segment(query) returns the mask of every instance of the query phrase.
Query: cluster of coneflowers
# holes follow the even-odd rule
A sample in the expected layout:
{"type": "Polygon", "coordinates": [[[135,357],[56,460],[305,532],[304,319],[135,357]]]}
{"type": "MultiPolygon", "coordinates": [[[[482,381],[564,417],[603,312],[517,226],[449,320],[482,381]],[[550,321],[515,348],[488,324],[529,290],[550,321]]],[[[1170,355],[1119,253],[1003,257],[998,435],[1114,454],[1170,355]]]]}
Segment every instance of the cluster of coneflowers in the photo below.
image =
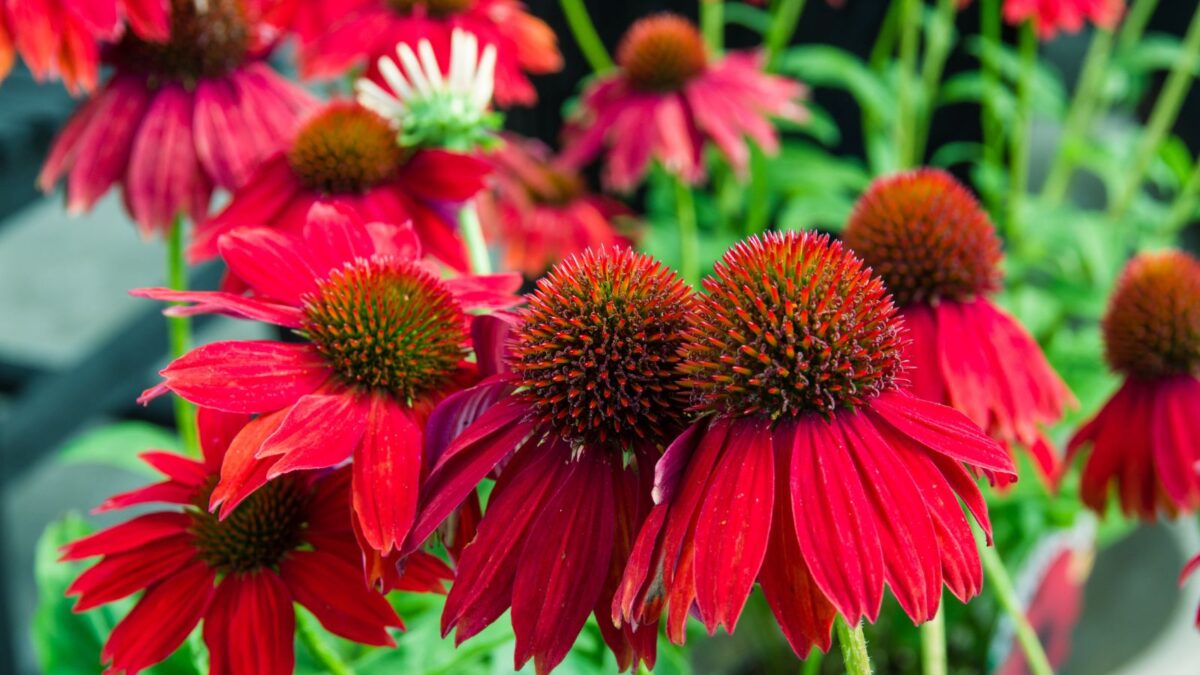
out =
{"type": "MultiPolygon", "coordinates": [[[[632,26],[618,50],[616,67],[592,81],[569,125],[563,154],[497,130],[493,105],[531,104],[537,96],[527,77],[561,67],[553,33],[514,0],[205,0],[112,0],[87,54],[57,62],[69,85],[93,89],[99,59],[112,73],[63,130],[40,177],[47,190],[65,178],[68,209],[86,210],[115,185],[141,230],[181,243],[182,215],[195,223],[188,254],[194,262],[218,257],[228,270],[220,291],[144,288],[134,294],[171,303],[172,320],[213,312],[278,327],[279,340],[214,342],[177,355],[143,401],[169,393],[196,405],[196,456],[151,452],[143,456],[164,481],[108,499],[102,510],[152,503],[170,504],[66,546],[66,560],[98,559],[69,589],[81,611],[143,592],[107,641],[102,657],[113,672],[136,673],[166,658],[200,625],[213,673],[291,673],[297,602],[335,635],[368,645],[392,645],[400,623],[387,592],[445,593],[442,631],[465,641],[510,611],[517,669],[532,659],[539,674],[561,663],[591,614],[622,669],[653,665],[659,627],[681,644],[689,616],[731,633],[756,582],[796,655],[830,649],[834,626],[843,644],[862,649],[861,622],[878,618],[886,585],[915,624],[937,616],[944,587],[964,602],[979,593],[991,530],[979,477],[1000,489],[1017,480],[1015,450],[1029,452],[1045,485],[1056,486],[1065,464],[1045,432],[1076,402],[1029,334],[990,297],[1002,288],[1000,239],[975,197],[946,172],[927,169],[878,178],[862,195],[839,241],[815,233],[766,232],[730,247],[697,289],[632,244],[615,222],[630,212],[616,200],[589,192],[578,169],[602,153],[607,186],[630,191],[657,164],[686,186],[703,180],[710,145],[739,173],[749,162],[748,138],[769,153],[779,144],[771,118],[804,120],[801,84],[766,72],[756,52],[710,54],[695,26],[675,15],[650,16],[632,26]],[[296,36],[302,74],[331,77],[365,65],[354,99],[320,102],[264,64],[283,35],[296,36]],[[522,297],[519,274],[492,274],[479,246],[479,216],[504,244],[505,266],[541,279],[522,297]],[[212,213],[215,189],[228,190],[229,202],[212,213]]],[[[1137,255],[1119,281],[1103,325],[1109,365],[1127,380],[1108,405],[1071,440],[1067,456],[1084,451],[1082,498],[1101,513],[1114,486],[1126,513],[1149,519],[1200,508],[1200,263],[1180,251],[1137,255]]],[[[1068,2],[1033,16],[1043,34],[1082,20],[1113,21],[1110,2],[1068,2]]],[[[1027,20],[1030,2],[1011,1],[1007,13],[1027,20]]],[[[0,37],[22,27],[0,13],[0,37]]]]}

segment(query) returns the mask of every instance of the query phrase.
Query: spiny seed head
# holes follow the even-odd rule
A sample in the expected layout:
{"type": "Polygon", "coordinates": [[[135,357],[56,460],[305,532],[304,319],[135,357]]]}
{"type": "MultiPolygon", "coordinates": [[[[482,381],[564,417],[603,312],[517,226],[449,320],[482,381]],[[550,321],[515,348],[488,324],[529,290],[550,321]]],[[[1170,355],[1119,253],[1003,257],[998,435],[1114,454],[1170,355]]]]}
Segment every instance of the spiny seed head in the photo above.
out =
{"type": "Polygon", "coordinates": [[[661,92],[675,91],[704,70],[708,62],[703,39],[694,25],[683,17],[666,12],[641,19],[632,25],[621,40],[617,53],[617,60],[627,79],[634,88],[644,91],[661,92]]]}
{"type": "Polygon", "coordinates": [[[106,58],[124,71],[144,73],[162,81],[180,82],[193,87],[200,78],[223,76],[245,61],[252,42],[252,29],[241,0],[208,0],[205,10],[197,9],[195,0],[170,0],[170,38],[164,43],[145,41],[128,29],[106,58]]]}
{"type": "Polygon", "coordinates": [[[997,290],[1000,285],[1001,244],[987,215],[972,194],[947,172],[936,169],[920,169],[880,178],[873,182],[855,206],[843,235],[844,242],[881,276],[900,307],[915,303],[936,303],[939,299],[964,300],[997,290]]]}
{"type": "Polygon", "coordinates": [[[598,444],[621,450],[634,443],[658,445],[682,428],[687,398],[680,386],[677,366],[687,320],[695,299],[691,289],[671,270],[648,256],[617,248],[586,251],[561,262],[537,283],[516,335],[512,366],[539,419],[577,448],[598,444]]]}
{"type": "Polygon", "coordinates": [[[405,152],[397,143],[396,133],[385,119],[354,102],[335,102],[328,105],[302,126],[288,151],[288,160],[295,174],[303,184],[312,189],[333,194],[362,192],[392,176],[405,159],[405,152]]]}
{"type": "Polygon", "coordinates": [[[727,251],[703,285],[707,292],[693,313],[684,352],[685,385],[693,387],[692,411],[737,415],[765,414],[774,419],[810,412],[829,414],[838,409],[856,407],[894,386],[901,369],[901,322],[883,283],[862,261],[824,234],[788,232],[753,236],[727,251]]]}
{"type": "Polygon", "coordinates": [[[1200,374],[1200,261],[1181,251],[1169,250],[1141,254],[1130,261],[1119,279],[1102,322],[1106,359],[1113,369],[1127,376],[1137,378],[1154,378],[1179,374],[1200,374]]]}
{"type": "Polygon", "coordinates": [[[201,559],[213,569],[223,574],[244,573],[276,568],[286,555],[303,544],[312,492],[308,485],[296,477],[284,476],[268,482],[245,499],[223,520],[207,510],[208,498],[216,481],[215,475],[188,511],[192,521],[189,529],[201,559]]]}
{"type": "Polygon", "coordinates": [[[319,290],[305,300],[304,332],[346,385],[391,392],[398,400],[411,402],[442,385],[451,377],[466,352],[463,311],[448,289],[435,277],[412,261],[374,258],[347,264],[320,283],[319,290]]]}
{"type": "Polygon", "coordinates": [[[421,9],[436,17],[446,17],[466,10],[472,7],[475,0],[386,0],[386,4],[396,12],[407,15],[421,9]]]}

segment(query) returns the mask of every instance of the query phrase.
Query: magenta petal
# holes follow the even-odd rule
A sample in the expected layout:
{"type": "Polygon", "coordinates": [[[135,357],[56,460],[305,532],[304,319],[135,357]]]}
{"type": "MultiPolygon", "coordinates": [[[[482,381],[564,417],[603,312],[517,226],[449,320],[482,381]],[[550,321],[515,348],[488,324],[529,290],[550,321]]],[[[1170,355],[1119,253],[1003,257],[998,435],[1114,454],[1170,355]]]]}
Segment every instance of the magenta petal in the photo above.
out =
{"type": "Polygon", "coordinates": [[[196,156],[193,140],[192,96],[179,85],[168,85],[159,90],[150,106],[134,143],[125,183],[127,201],[131,212],[144,231],[166,230],[177,215],[186,214],[200,220],[207,210],[211,184],[196,156]]]}
{"type": "Polygon", "coordinates": [[[472,317],[470,333],[478,370],[485,377],[508,372],[509,368],[506,355],[512,331],[518,319],[510,313],[493,313],[472,317]]]}
{"type": "Polygon", "coordinates": [[[218,248],[231,273],[251,287],[254,293],[264,299],[275,300],[294,307],[302,307],[304,295],[318,291],[318,281],[326,270],[319,270],[310,262],[308,247],[295,235],[261,227],[245,227],[221,236],[218,242],[218,248]]]}
{"type": "Polygon", "coordinates": [[[697,601],[701,616],[710,634],[722,625],[732,633],[762,564],[767,547],[775,496],[774,454],[768,420],[752,418],[734,425],[721,458],[709,480],[709,488],[695,525],[695,568],[697,601]]]}
{"type": "Polygon", "coordinates": [[[277,410],[291,404],[315,390],[329,378],[331,373],[323,358],[309,345],[262,341],[225,341],[203,345],[177,359],[161,371],[167,386],[178,395],[196,404],[236,413],[259,413],[277,410]]]}
{"type": "Polygon", "coordinates": [[[129,293],[136,297],[143,297],[167,302],[184,303],[192,303],[189,307],[175,306],[165,309],[163,313],[169,316],[192,316],[200,314],[219,314],[232,317],[268,323],[290,328],[302,328],[304,319],[302,311],[294,307],[275,304],[226,292],[214,291],[177,291],[166,288],[143,288],[134,290],[129,293]]]}
{"type": "Polygon", "coordinates": [[[435,466],[454,440],[467,428],[478,419],[492,406],[511,394],[512,386],[503,378],[489,378],[476,386],[461,390],[447,397],[440,402],[426,420],[424,450],[425,463],[429,466],[435,466]]]}
{"type": "Polygon", "coordinates": [[[352,505],[363,537],[374,550],[387,554],[400,546],[412,526],[417,507],[422,465],[422,431],[413,418],[411,411],[385,394],[377,394],[371,397],[365,433],[353,463],[352,505]]]}
{"type": "Polygon", "coordinates": [[[303,230],[305,248],[313,257],[312,263],[313,269],[320,277],[326,276],[330,270],[339,269],[345,264],[360,258],[371,258],[375,253],[374,243],[366,227],[362,225],[360,216],[348,207],[318,202],[310,208],[303,230]]]}
{"type": "Polygon", "coordinates": [[[701,429],[705,428],[704,422],[697,422],[690,426],[671,443],[655,465],[654,480],[652,492],[652,498],[655,504],[669,503],[675,494],[676,488],[690,464],[691,459],[699,445],[702,436],[701,429]]]}

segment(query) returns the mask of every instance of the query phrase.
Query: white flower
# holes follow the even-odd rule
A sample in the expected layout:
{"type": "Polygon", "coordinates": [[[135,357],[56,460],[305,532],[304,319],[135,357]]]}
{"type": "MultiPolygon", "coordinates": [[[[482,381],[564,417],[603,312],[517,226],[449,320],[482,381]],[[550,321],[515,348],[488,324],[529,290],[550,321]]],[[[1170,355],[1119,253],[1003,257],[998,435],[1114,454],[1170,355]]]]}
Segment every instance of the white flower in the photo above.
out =
{"type": "Polygon", "coordinates": [[[461,149],[469,149],[488,142],[498,125],[498,116],[489,110],[494,88],[496,50],[494,45],[487,45],[481,52],[476,35],[456,28],[452,34],[449,71],[443,74],[429,40],[420,40],[415,53],[406,42],[396,46],[397,58],[381,56],[377,63],[380,75],[391,91],[366,78],[358,79],[355,88],[358,102],[389,120],[400,133],[400,142],[405,145],[431,145],[461,149]]]}

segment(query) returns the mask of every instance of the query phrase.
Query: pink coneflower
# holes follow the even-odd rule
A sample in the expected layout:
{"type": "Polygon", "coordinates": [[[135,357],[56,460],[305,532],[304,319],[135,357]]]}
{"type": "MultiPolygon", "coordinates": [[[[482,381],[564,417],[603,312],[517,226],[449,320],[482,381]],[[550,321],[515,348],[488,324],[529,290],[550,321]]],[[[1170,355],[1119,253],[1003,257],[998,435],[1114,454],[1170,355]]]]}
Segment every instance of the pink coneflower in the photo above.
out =
{"type": "Polygon", "coordinates": [[[1057,477],[1060,459],[1041,429],[1060,420],[1065,406],[1074,405],[1074,397],[1047,362],[1035,340],[1010,316],[987,297],[1002,287],[1001,244],[988,217],[975,198],[949,174],[939,169],[922,169],[877,179],[859,199],[844,232],[844,242],[882,277],[901,312],[910,337],[904,352],[913,394],[957,408],[1005,445],[1020,445],[1028,449],[1044,479],[1050,483],[1057,477]]]}
{"type": "Polygon", "coordinates": [[[1072,33],[1077,32],[1088,22],[1105,29],[1112,29],[1120,20],[1124,12],[1124,0],[1005,0],[1003,10],[1004,19],[1010,24],[1017,25],[1027,21],[1032,21],[1039,37],[1044,40],[1055,37],[1060,31],[1072,33]]]}
{"type": "Polygon", "coordinates": [[[393,223],[411,221],[425,251],[456,269],[466,270],[466,253],[452,222],[453,208],[482,189],[489,166],[478,158],[442,150],[399,147],[395,130],[375,113],[352,102],[332,102],[312,114],[287,141],[287,145],[265,160],[246,185],[234,193],[230,203],[219,213],[198,225],[190,255],[197,260],[217,256],[220,236],[243,226],[265,226],[296,234],[300,232],[314,203],[349,207],[371,220],[393,223]]]}
{"type": "MultiPolygon", "coordinates": [[[[64,561],[104,556],[70,585],[66,594],[79,597],[74,610],[83,611],[145,591],[128,615],[114,628],[101,653],[109,672],[135,673],[165,659],[181,645],[200,621],[213,673],[291,675],[294,665],[295,602],[311,611],[326,630],[350,640],[371,645],[396,645],[388,629],[403,626],[387,600],[367,587],[360,568],[360,555],[350,524],[350,468],[329,472],[299,472],[273,481],[220,519],[206,509],[229,445],[245,435],[262,435],[262,425],[245,416],[200,410],[198,422],[204,457],[199,461],[166,452],[148,452],[141,457],[167,480],[108,499],[99,511],[153,503],[179,505],[179,509],[153,511],[64,546],[64,561]]],[[[437,581],[418,578],[401,586],[407,590],[438,591],[449,570],[434,557],[424,555],[417,564],[437,581]]]]}
{"type": "Polygon", "coordinates": [[[198,405],[236,413],[259,414],[260,435],[234,441],[211,499],[223,516],[273,478],[299,470],[331,467],[353,459],[353,508],[365,551],[387,555],[397,548],[412,524],[423,472],[422,441],[425,418],[439,399],[473,381],[474,366],[467,362],[469,311],[513,304],[518,275],[442,279],[420,260],[419,244],[411,229],[375,224],[365,227],[330,206],[316,206],[302,234],[246,227],[222,237],[218,246],[231,275],[251,289],[251,298],[220,292],[178,292],[165,289],[142,289],[134,294],[167,301],[194,303],[185,313],[223,313],[294,329],[303,340],[296,342],[234,340],[204,344],[174,361],[161,372],[166,381],[145,393],[143,402],[169,390],[198,405]],[[265,470],[254,469],[262,459],[270,460],[265,470]]]}
{"type": "Polygon", "coordinates": [[[566,655],[591,612],[596,614],[602,635],[623,670],[643,661],[654,665],[656,625],[614,627],[610,619],[612,601],[637,532],[649,509],[653,467],[665,443],[683,427],[687,396],[676,368],[693,297],[691,289],[662,264],[627,249],[600,249],[568,258],[540,281],[514,332],[510,369],[445,403],[459,414],[490,406],[446,448],[422,492],[420,513],[404,550],[418,548],[427,535],[499,465],[499,477],[474,540],[464,548],[442,618],[443,632],[455,631],[458,643],[476,634],[510,607],[516,640],[515,669],[533,659],[538,673],[550,672],[566,655]]]}
{"type": "Polygon", "coordinates": [[[1111,368],[1126,379],[1097,415],[1077,432],[1068,446],[1068,459],[1090,445],[1080,482],[1083,502],[1101,514],[1107,509],[1110,488],[1117,490],[1123,513],[1153,521],[1160,511],[1170,514],[1198,509],[1200,500],[1200,378],[1200,261],[1179,250],[1141,254],[1130,261],[1117,283],[1102,323],[1106,358],[1111,368]]]}
{"type": "Polygon", "coordinates": [[[705,176],[703,149],[710,140],[738,171],[745,171],[750,153],[744,138],[748,137],[770,154],[778,148],[777,134],[769,119],[773,116],[800,122],[807,114],[797,101],[806,90],[797,82],[762,72],[760,56],[736,51],[714,60],[707,54],[700,34],[688,20],[671,14],[659,14],[639,20],[624,34],[617,53],[618,71],[595,79],[583,96],[578,114],[570,121],[563,159],[574,166],[585,163],[607,148],[604,178],[616,190],[631,190],[639,184],[653,159],[661,163],[667,170],[694,184],[705,176]]]}
{"type": "Polygon", "coordinates": [[[208,0],[206,9],[198,12],[192,0],[172,0],[171,37],[164,43],[149,42],[129,32],[105,54],[114,74],[95,96],[81,106],[60,133],[39,176],[39,186],[48,192],[61,178],[67,178],[67,206],[72,213],[88,210],[112,185],[120,183],[127,208],[144,234],[169,228],[176,215],[185,214],[198,221],[207,214],[213,187],[236,189],[248,179],[259,162],[289,137],[300,115],[314,103],[310,96],[263,64],[271,28],[257,18],[257,3],[234,0],[208,0]]]}
{"type": "Polygon", "coordinates": [[[376,60],[381,56],[393,56],[397,43],[405,43],[415,47],[422,40],[429,40],[445,71],[449,63],[451,36],[456,28],[477,36],[481,48],[494,44],[496,50],[495,97],[499,105],[530,105],[536,102],[538,94],[526,74],[546,74],[561,70],[562,61],[554,31],[541,20],[525,11],[524,5],[517,0],[352,0],[348,3],[341,0],[317,0],[318,12],[327,7],[336,8],[337,16],[316,35],[302,36],[301,69],[306,76],[337,76],[354,65],[367,64],[369,76],[375,77],[376,60]]]}
{"type": "Polygon", "coordinates": [[[849,624],[878,617],[885,582],[914,623],[928,620],[938,611],[943,583],[964,602],[980,590],[982,574],[975,542],[959,499],[989,533],[986,505],[968,469],[1013,474],[1010,456],[959,411],[909,395],[897,384],[902,370],[902,325],[881,280],[839,244],[814,234],[791,232],[751,237],[726,253],[704,285],[681,356],[698,419],[667,450],[656,466],[654,496],[657,505],[640,531],[613,608],[615,621],[636,625],[657,619],[666,606],[668,636],[678,644],[684,641],[686,619],[693,607],[711,634],[721,624],[732,633],[755,580],[795,652],[804,657],[812,646],[829,648],[831,623],[839,612],[849,624]]]}
{"type": "Polygon", "coordinates": [[[498,242],[503,250],[504,268],[520,271],[528,278],[537,278],[557,262],[589,248],[602,249],[614,246],[627,247],[633,243],[615,226],[618,221],[631,220],[634,214],[619,201],[588,190],[583,178],[576,170],[565,166],[539,141],[507,135],[503,146],[488,157],[495,168],[493,189],[481,196],[478,206],[483,224],[491,234],[488,240],[498,242]]]}
{"type": "Polygon", "coordinates": [[[60,78],[71,93],[93,90],[96,84],[102,44],[116,41],[129,29],[138,39],[155,42],[166,41],[169,33],[168,0],[9,0],[0,7],[0,82],[13,64],[14,51],[18,53],[37,79],[60,78]]]}

